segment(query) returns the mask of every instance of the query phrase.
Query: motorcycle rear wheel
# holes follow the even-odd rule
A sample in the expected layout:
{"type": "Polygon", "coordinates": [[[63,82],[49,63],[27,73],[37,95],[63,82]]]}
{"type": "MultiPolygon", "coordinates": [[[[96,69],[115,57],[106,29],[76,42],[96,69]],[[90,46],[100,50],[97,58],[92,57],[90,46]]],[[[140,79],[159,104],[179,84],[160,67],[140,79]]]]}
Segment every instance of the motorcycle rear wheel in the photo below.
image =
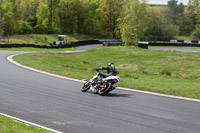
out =
{"type": "Polygon", "coordinates": [[[99,88],[98,93],[100,96],[104,96],[108,94],[109,93],[112,86],[112,85],[109,81],[106,85],[106,86],[107,87],[102,90],[100,90],[99,88]]]}
{"type": "Polygon", "coordinates": [[[83,86],[81,90],[83,92],[85,92],[89,90],[91,85],[91,82],[89,81],[87,81],[83,86]]]}

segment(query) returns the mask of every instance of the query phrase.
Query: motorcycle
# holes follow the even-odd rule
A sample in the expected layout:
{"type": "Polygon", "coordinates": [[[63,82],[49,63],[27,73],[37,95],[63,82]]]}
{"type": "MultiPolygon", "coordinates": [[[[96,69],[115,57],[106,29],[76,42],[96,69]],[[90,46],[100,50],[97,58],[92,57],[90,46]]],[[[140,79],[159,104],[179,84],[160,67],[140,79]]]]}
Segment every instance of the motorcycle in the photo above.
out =
{"type": "Polygon", "coordinates": [[[112,85],[116,84],[118,81],[119,83],[120,77],[116,76],[109,76],[103,79],[102,76],[101,76],[99,71],[97,69],[97,75],[96,75],[91,79],[84,84],[81,90],[83,92],[85,92],[89,90],[92,90],[93,93],[98,94],[101,96],[105,96],[106,95],[117,87],[118,86],[114,86],[112,85]]]}

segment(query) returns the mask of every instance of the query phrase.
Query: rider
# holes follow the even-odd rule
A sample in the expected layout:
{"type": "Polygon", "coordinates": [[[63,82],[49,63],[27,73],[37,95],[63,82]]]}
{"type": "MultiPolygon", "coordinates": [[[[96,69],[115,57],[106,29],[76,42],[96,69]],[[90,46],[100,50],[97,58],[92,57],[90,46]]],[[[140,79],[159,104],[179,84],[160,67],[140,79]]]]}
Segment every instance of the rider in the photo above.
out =
{"type": "Polygon", "coordinates": [[[107,74],[102,73],[98,73],[104,78],[111,76],[116,76],[117,75],[117,71],[115,67],[114,63],[108,63],[108,66],[106,67],[101,67],[96,69],[97,71],[102,70],[107,70],[107,74]]]}
{"type": "MultiPolygon", "coordinates": [[[[102,78],[101,81],[98,81],[98,84],[102,84],[104,82],[104,78],[106,78],[110,76],[116,76],[117,75],[117,71],[115,67],[114,63],[108,63],[108,66],[106,67],[101,67],[96,69],[97,71],[102,70],[107,70],[107,74],[99,72],[99,74],[102,78]]],[[[92,87],[91,90],[96,93],[97,91],[95,87],[92,87]]],[[[93,86],[97,83],[93,83],[92,86],[93,86]]],[[[112,88],[114,89],[117,87],[112,88]]]]}
{"type": "MultiPolygon", "coordinates": [[[[97,71],[102,70],[107,70],[107,74],[103,73],[100,73],[99,71],[100,76],[102,76],[102,78],[106,78],[110,76],[116,76],[117,75],[117,71],[115,67],[114,63],[108,63],[108,66],[106,67],[101,67],[96,69],[97,71]]],[[[101,82],[103,82],[102,80],[101,82]]]]}

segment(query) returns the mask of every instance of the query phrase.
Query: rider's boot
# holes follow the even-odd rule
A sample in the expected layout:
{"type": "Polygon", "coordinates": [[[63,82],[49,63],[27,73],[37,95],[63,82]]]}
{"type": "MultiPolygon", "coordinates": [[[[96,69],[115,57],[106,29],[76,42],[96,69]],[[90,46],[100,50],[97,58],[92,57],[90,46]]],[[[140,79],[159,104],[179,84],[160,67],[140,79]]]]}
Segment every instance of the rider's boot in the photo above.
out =
{"type": "Polygon", "coordinates": [[[95,86],[92,85],[90,88],[90,89],[93,93],[97,93],[98,90],[97,90],[95,86]]]}

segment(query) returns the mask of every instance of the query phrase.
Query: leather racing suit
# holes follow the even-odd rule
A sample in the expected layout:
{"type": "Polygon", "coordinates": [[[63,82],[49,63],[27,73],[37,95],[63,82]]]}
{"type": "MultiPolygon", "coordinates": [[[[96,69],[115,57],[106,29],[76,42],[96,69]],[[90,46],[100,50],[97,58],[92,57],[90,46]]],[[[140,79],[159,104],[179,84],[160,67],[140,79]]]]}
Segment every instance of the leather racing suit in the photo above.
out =
{"type": "Polygon", "coordinates": [[[95,69],[98,70],[107,70],[107,74],[103,73],[98,73],[104,78],[111,76],[116,76],[117,75],[117,71],[115,67],[108,66],[106,67],[102,67],[95,69]]]}

